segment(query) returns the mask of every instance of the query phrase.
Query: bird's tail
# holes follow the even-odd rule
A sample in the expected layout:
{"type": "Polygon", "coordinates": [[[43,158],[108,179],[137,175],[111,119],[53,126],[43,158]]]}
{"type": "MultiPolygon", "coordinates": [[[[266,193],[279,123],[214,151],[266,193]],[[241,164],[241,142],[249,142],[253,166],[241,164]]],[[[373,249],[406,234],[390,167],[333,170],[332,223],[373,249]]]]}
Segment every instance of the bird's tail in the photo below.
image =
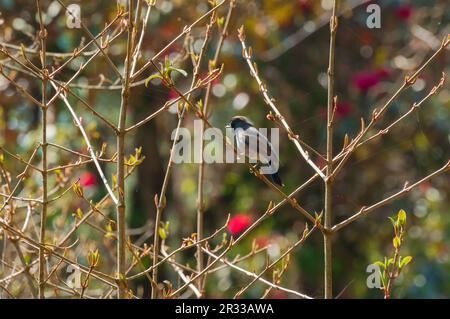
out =
{"type": "MultiPolygon", "coordinates": [[[[271,182],[280,186],[281,187],[285,186],[284,185],[277,171],[277,172],[270,174],[264,174],[271,182]]],[[[271,161],[269,161],[269,163],[262,166],[269,166],[271,165],[271,161]]]]}
{"type": "Polygon", "coordinates": [[[269,180],[278,185],[281,187],[285,186],[284,185],[278,173],[279,172],[277,172],[273,174],[269,174],[265,175],[269,180]]]}

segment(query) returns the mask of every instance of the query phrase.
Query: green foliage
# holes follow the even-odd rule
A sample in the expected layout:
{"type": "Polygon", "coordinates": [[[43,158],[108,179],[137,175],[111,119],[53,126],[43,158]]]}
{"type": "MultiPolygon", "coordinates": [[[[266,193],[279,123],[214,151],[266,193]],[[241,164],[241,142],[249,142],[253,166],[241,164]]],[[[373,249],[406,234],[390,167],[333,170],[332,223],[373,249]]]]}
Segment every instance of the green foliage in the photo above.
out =
{"type": "Polygon", "coordinates": [[[162,222],[161,221],[161,225],[158,230],[159,235],[162,240],[166,240],[169,234],[169,227],[170,223],[168,221],[164,223],[162,222]]]}
{"type": "Polygon", "coordinates": [[[405,228],[406,226],[406,211],[402,209],[398,212],[396,217],[388,217],[393,226],[394,232],[394,236],[392,241],[394,249],[393,256],[389,258],[384,256],[384,262],[378,261],[373,263],[381,268],[380,272],[382,287],[380,287],[384,292],[385,298],[391,298],[392,286],[395,280],[406,266],[413,260],[412,256],[401,257],[400,253],[406,232],[405,228]]]}
{"type": "Polygon", "coordinates": [[[145,84],[147,87],[149,83],[149,82],[154,79],[159,79],[163,81],[167,86],[172,86],[173,82],[172,75],[174,72],[179,73],[185,77],[187,77],[188,73],[184,70],[180,68],[173,66],[168,56],[166,56],[164,62],[165,63],[160,63],[161,71],[161,73],[157,73],[153,74],[146,79],[145,84]]]}

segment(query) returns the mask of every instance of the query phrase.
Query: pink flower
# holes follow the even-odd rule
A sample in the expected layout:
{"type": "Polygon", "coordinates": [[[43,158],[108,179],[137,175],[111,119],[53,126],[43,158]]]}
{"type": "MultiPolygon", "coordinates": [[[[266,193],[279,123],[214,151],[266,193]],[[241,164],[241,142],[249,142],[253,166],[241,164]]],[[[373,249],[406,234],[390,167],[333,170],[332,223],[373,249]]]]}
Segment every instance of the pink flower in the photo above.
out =
{"type": "Polygon", "coordinates": [[[336,112],[337,116],[341,118],[345,118],[349,116],[350,115],[352,111],[352,107],[350,103],[346,101],[340,102],[339,100],[337,103],[336,112]]]}
{"type": "Polygon", "coordinates": [[[352,79],[352,84],[358,89],[363,92],[366,92],[373,87],[379,84],[379,82],[388,78],[391,73],[389,69],[385,68],[380,68],[373,71],[366,71],[360,72],[354,75],[352,79]]]}
{"type": "Polygon", "coordinates": [[[251,216],[244,214],[238,214],[236,215],[230,219],[228,226],[229,231],[230,231],[233,236],[237,236],[238,235],[244,231],[251,225],[252,221],[252,220],[251,216]]]}
{"type": "Polygon", "coordinates": [[[380,81],[380,77],[376,74],[372,72],[360,72],[353,76],[352,80],[352,84],[358,89],[361,91],[365,92],[369,90],[371,88],[377,85],[380,81]]]}
{"type": "Polygon", "coordinates": [[[97,180],[96,175],[90,172],[85,172],[81,174],[80,179],[80,186],[88,188],[93,187],[97,185],[97,180]]]}
{"type": "Polygon", "coordinates": [[[312,9],[312,5],[310,1],[311,0],[298,0],[297,5],[298,3],[298,6],[302,12],[306,13],[306,14],[311,12],[313,8],[312,9]]]}
{"type": "Polygon", "coordinates": [[[174,100],[178,98],[179,97],[178,93],[174,90],[171,89],[168,94],[168,99],[170,100],[174,100]]]}
{"type": "Polygon", "coordinates": [[[411,16],[413,12],[413,9],[411,5],[407,4],[403,4],[403,5],[398,6],[395,11],[396,16],[400,19],[403,20],[408,20],[411,16]]]}

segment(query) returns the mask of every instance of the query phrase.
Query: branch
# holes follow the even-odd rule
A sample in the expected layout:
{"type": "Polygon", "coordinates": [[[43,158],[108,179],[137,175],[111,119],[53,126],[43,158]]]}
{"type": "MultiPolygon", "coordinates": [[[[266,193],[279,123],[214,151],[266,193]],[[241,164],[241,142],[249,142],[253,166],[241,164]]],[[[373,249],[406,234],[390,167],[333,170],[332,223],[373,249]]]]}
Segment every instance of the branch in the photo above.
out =
{"type": "MultiPolygon", "coordinates": [[[[198,174],[197,206],[197,235],[199,239],[203,239],[204,225],[204,213],[205,209],[204,196],[204,171],[205,169],[203,157],[204,145],[204,137],[205,123],[201,120],[200,137],[201,135],[200,150],[200,155],[199,153],[200,160],[198,174]]],[[[229,8],[216,49],[213,60],[210,60],[210,72],[212,67],[214,69],[217,65],[219,57],[225,37],[227,36],[227,32],[233,10],[236,4],[234,0],[231,0],[229,4],[229,8]]],[[[207,86],[204,101],[203,113],[208,116],[210,96],[212,87],[212,82],[209,82],[207,86]]],[[[197,257],[197,271],[201,272],[203,269],[204,260],[203,259],[202,246],[198,246],[197,257]]],[[[198,282],[202,292],[203,292],[206,284],[207,276],[206,272],[204,278],[198,282]]]]}
{"type": "Polygon", "coordinates": [[[176,42],[185,35],[190,33],[191,29],[199,23],[205,18],[214,12],[224,4],[227,0],[222,0],[221,2],[212,8],[200,17],[190,25],[189,26],[185,26],[182,32],[177,36],[161,50],[152,58],[146,63],[137,71],[131,76],[132,81],[133,81],[151,65],[169,48],[176,42]]]}
{"type": "Polygon", "coordinates": [[[334,116],[337,105],[337,97],[334,96],[335,68],[335,58],[336,36],[338,25],[338,19],[337,15],[338,5],[338,0],[333,1],[332,15],[330,19],[329,61],[328,69],[327,102],[327,128],[326,132],[327,148],[327,155],[326,159],[327,163],[326,169],[325,192],[324,197],[325,229],[323,233],[324,245],[324,295],[325,299],[331,299],[333,295],[332,248],[332,234],[328,230],[332,227],[333,219],[333,179],[330,178],[333,172],[333,128],[334,116]]]}
{"type": "MultiPolygon", "coordinates": [[[[348,148],[348,150],[343,157],[334,170],[332,174],[331,178],[335,178],[337,174],[338,174],[355,150],[357,145],[359,144],[361,140],[367,133],[383,115],[391,105],[396,98],[408,87],[412,85],[425,68],[450,44],[450,37],[444,38],[440,47],[419,69],[410,76],[406,76],[402,85],[389,99],[381,108],[380,110],[375,109],[372,116],[371,122],[367,126],[363,125],[361,131],[355,139],[351,143],[348,148]]],[[[363,119],[361,123],[364,123],[363,119]]]]}
{"type": "Polygon", "coordinates": [[[290,247],[278,258],[269,265],[261,272],[248,284],[237,293],[234,297],[234,298],[238,298],[240,296],[247,290],[269,270],[273,268],[280,261],[287,256],[295,249],[300,245],[304,243],[306,240],[316,228],[316,224],[310,231],[307,227],[307,223],[306,225],[303,234],[300,240],[298,240],[295,244],[290,247]]]}
{"type": "Polygon", "coordinates": [[[364,216],[365,216],[376,209],[381,207],[399,198],[408,193],[414,188],[431,179],[441,174],[446,172],[450,167],[450,161],[439,169],[413,184],[408,186],[406,183],[405,186],[402,190],[368,207],[362,207],[358,213],[356,213],[347,219],[333,226],[332,231],[334,232],[338,231],[344,227],[364,216]]]}
{"type": "Polygon", "coordinates": [[[202,248],[207,254],[214,258],[215,261],[220,261],[226,264],[232,268],[237,270],[243,273],[248,276],[252,277],[261,282],[265,284],[278,290],[284,291],[295,295],[305,299],[313,299],[313,298],[307,295],[301,293],[275,284],[271,282],[257,276],[256,274],[239,267],[232,263],[231,263],[223,257],[217,256],[208,250],[209,249],[202,248]]]}
{"type": "Polygon", "coordinates": [[[257,83],[266,103],[274,112],[283,125],[288,134],[289,139],[294,143],[301,155],[305,160],[314,170],[320,177],[325,180],[325,176],[322,172],[311,159],[307,151],[305,151],[298,140],[298,136],[292,130],[273,102],[273,99],[269,95],[267,89],[260,78],[254,64],[252,62],[252,50],[248,51],[245,42],[245,37],[243,25],[239,30],[239,37],[243,50],[243,55],[245,59],[250,70],[251,75],[256,79],[257,83]]]}
{"type": "MultiPolygon", "coordinates": [[[[59,96],[64,102],[66,106],[69,110],[86,143],[92,159],[94,162],[98,172],[107,191],[114,203],[117,204],[118,200],[111,189],[105,176],[97,159],[95,152],[83,127],[80,120],[74,111],[69,102],[67,98],[60,92],[59,96]]],[[[56,85],[52,81],[51,84],[56,91],[57,89],[56,85]]]]}

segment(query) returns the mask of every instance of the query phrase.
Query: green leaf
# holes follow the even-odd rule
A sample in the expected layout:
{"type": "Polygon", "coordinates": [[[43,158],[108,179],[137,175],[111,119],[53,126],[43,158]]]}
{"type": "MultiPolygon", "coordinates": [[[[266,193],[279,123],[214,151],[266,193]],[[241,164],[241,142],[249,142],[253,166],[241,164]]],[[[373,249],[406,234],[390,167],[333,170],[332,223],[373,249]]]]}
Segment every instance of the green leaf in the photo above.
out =
{"type": "Polygon", "coordinates": [[[203,106],[204,108],[203,103],[203,101],[200,99],[196,104],[197,108],[201,111],[203,111],[203,106]]]}
{"type": "Polygon", "coordinates": [[[185,70],[171,66],[167,67],[168,68],[166,69],[170,72],[174,71],[179,73],[183,75],[185,77],[189,76],[188,75],[188,74],[185,70]]]}
{"type": "Polygon", "coordinates": [[[109,220],[105,228],[106,230],[105,237],[108,238],[114,238],[114,234],[113,233],[115,225],[114,221],[110,220],[109,220]]]}
{"type": "Polygon", "coordinates": [[[130,155],[130,157],[128,161],[127,160],[127,164],[131,166],[135,164],[137,161],[136,157],[134,155],[130,155]]]}
{"type": "Polygon", "coordinates": [[[88,261],[90,266],[93,267],[97,267],[99,263],[100,259],[100,255],[98,249],[93,250],[95,251],[90,251],[88,255],[88,261]]]}
{"type": "Polygon", "coordinates": [[[394,259],[393,258],[389,258],[388,263],[387,261],[387,266],[389,266],[394,263],[394,259]]]}
{"type": "Polygon", "coordinates": [[[397,236],[395,237],[394,237],[393,241],[393,245],[395,249],[398,249],[400,247],[401,243],[401,241],[399,237],[397,236]]]}
{"type": "Polygon", "coordinates": [[[85,197],[84,196],[84,194],[83,189],[78,181],[77,182],[73,184],[72,188],[75,193],[81,198],[85,197]]]}
{"type": "Polygon", "coordinates": [[[145,86],[148,87],[149,82],[154,79],[158,78],[162,80],[163,78],[160,74],[156,74],[156,73],[148,77],[145,81],[145,86]]]}
{"type": "Polygon", "coordinates": [[[383,262],[379,261],[374,262],[373,264],[383,268],[383,269],[387,267],[386,266],[383,262]]]}
{"type": "Polygon", "coordinates": [[[218,28],[222,28],[224,25],[225,18],[223,17],[221,17],[217,19],[217,25],[220,27],[218,28]]]}
{"type": "Polygon", "coordinates": [[[388,217],[394,227],[396,226],[396,220],[394,218],[390,217],[388,217]]]}
{"type": "Polygon", "coordinates": [[[162,240],[164,240],[168,237],[167,236],[166,232],[164,228],[159,228],[159,235],[162,240]]]}
{"type": "Polygon", "coordinates": [[[114,234],[110,232],[106,232],[108,233],[105,233],[104,237],[107,238],[114,238],[114,234]]]}
{"type": "Polygon", "coordinates": [[[399,222],[401,225],[405,225],[406,223],[406,212],[402,209],[398,212],[398,216],[397,218],[399,222]]]}
{"type": "Polygon", "coordinates": [[[83,218],[84,214],[81,208],[77,208],[76,212],[76,216],[81,220],[83,218]]]}
{"type": "Polygon", "coordinates": [[[171,65],[171,63],[168,55],[165,56],[164,65],[164,69],[168,69],[171,65]]]}
{"type": "Polygon", "coordinates": [[[400,269],[401,269],[407,265],[412,261],[413,257],[411,256],[408,256],[404,257],[401,261],[399,265],[400,269]]]}
{"type": "Polygon", "coordinates": [[[25,263],[27,266],[31,264],[31,256],[28,254],[24,254],[24,257],[23,255],[25,263]]]}

